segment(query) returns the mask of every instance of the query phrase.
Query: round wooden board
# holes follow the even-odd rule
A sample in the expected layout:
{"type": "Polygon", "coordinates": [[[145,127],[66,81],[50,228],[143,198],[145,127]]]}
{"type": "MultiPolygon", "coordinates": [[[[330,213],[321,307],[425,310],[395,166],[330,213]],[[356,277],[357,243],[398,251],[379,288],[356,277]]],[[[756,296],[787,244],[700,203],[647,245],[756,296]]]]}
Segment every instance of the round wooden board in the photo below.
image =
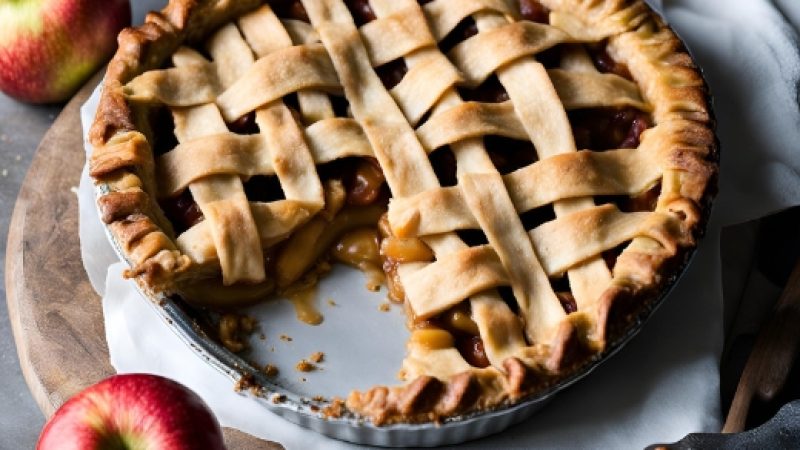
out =
{"type": "MultiPolygon", "coordinates": [[[[77,187],[85,159],[79,110],[101,78],[99,73],[69,102],[42,140],[21,188],[10,223],[6,259],[6,286],[9,315],[23,374],[34,398],[47,418],[68,398],[90,385],[115,373],[110,364],[104,329],[101,300],[89,283],[81,261],[78,232],[78,202],[73,189],[77,187]]],[[[224,429],[226,443],[229,449],[269,449],[282,448],[278,444],[261,440],[233,429],[224,429]]]]}

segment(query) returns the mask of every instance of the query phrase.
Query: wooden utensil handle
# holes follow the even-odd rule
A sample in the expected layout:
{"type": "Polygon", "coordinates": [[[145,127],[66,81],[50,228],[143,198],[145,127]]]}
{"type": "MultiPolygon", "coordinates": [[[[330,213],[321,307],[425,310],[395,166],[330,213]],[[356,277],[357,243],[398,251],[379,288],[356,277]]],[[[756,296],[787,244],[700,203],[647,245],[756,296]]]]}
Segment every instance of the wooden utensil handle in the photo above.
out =
{"type": "Polygon", "coordinates": [[[798,259],[770,318],[762,327],[743,371],[722,432],[731,433],[743,431],[751,404],[754,397],[765,402],[771,400],[782,390],[797,354],[800,341],[800,259],[798,259]]]}

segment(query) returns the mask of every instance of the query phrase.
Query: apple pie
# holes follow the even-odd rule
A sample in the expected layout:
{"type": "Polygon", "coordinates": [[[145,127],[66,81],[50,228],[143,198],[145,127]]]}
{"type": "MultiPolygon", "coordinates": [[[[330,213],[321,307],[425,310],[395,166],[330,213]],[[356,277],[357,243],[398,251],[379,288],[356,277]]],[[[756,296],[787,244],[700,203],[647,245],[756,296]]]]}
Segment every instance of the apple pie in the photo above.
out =
{"type": "Polygon", "coordinates": [[[224,310],[258,301],[292,286],[334,254],[337,258],[384,274],[391,299],[403,303],[411,335],[401,370],[402,385],[369,387],[349,394],[344,409],[379,424],[438,421],[461,414],[498,408],[537,395],[603,357],[612,342],[633,328],[679,275],[702,234],[716,187],[718,156],[707,86],[684,46],[668,26],[642,0],[275,0],[171,0],[162,12],[149,13],[143,26],[124,30],[103,82],[102,97],[91,132],[90,174],[100,188],[99,213],[131,267],[125,274],[151,292],[179,296],[188,303],[224,310]]]}

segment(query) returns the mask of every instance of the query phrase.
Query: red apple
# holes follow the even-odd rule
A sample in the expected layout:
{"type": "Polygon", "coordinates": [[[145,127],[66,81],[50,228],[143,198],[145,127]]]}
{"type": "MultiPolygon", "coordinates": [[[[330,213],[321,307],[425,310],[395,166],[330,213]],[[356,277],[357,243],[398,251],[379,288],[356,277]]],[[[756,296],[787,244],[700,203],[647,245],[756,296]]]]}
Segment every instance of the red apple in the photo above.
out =
{"type": "Polygon", "coordinates": [[[184,386],[172,380],[160,376],[148,374],[124,374],[110,377],[88,388],[71,398],[59,408],[43,429],[36,450],[123,450],[127,449],[146,450],[224,450],[221,428],[214,415],[200,397],[184,386]]]}
{"type": "Polygon", "coordinates": [[[120,30],[131,23],[131,12],[128,0],[0,0],[0,90],[17,99],[38,103],[65,101],[109,58],[116,47],[116,38],[120,30]]]}

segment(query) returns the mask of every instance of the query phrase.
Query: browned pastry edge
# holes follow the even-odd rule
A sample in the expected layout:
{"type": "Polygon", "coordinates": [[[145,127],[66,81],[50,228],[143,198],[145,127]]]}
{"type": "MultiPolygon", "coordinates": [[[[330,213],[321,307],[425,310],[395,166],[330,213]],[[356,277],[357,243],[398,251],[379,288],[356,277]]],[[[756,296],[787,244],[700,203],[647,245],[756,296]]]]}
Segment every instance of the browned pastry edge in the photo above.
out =
{"type": "MultiPolygon", "coordinates": [[[[615,282],[597,303],[598,327],[588,328],[574,313],[562,325],[552,345],[532,365],[510,357],[504,363],[504,371],[479,369],[459,373],[444,381],[424,375],[400,387],[379,386],[364,392],[353,392],[347,400],[347,410],[355,412],[378,424],[438,421],[452,416],[501,407],[546,392],[550,387],[574,375],[603,355],[607,346],[626,334],[659,297],[683,266],[706,222],[711,200],[715,196],[718,154],[706,84],[681,42],[666,24],[641,1],[609,0],[601,5],[604,17],[625,10],[630,31],[611,38],[609,48],[620,62],[628,63],[631,73],[655,108],[653,115],[659,125],[670,126],[671,145],[665,170],[673,170],[680,175],[680,192],[661,192],[659,208],[681,217],[683,226],[667,241],[675,244],[658,255],[638,253],[628,247],[619,257],[615,269],[615,282]],[[630,61],[625,50],[646,56],[645,61],[630,61]]],[[[140,285],[153,291],[170,291],[175,276],[187,268],[191,262],[175,248],[173,229],[153,200],[155,189],[153,153],[148,142],[148,125],[126,101],[121,87],[140,73],[160,66],[181,43],[198,40],[215,28],[262,3],[254,0],[228,1],[171,0],[162,12],[148,14],[144,26],[123,30],[119,37],[119,48],[108,67],[98,110],[88,138],[95,149],[90,160],[90,176],[110,189],[97,200],[102,217],[131,266],[126,276],[136,277],[140,285]]],[[[574,1],[578,6],[570,11],[588,22],[596,15],[597,2],[574,1]]],[[[553,9],[569,0],[542,0],[553,9]]],[[[339,403],[338,413],[327,415],[334,417],[346,413],[339,403]]]]}
{"type": "MultiPolygon", "coordinates": [[[[654,117],[658,125],[669,126],[671,140],[663,169],[678,172],[680,179],[680,192],[661,192],[658,210],[671,213],[681,219],[681,230],[675,230],[665,242],[673,244],[661,254],[639,253],[629,247],[619,255],[614,271],[614,281],[596,304],[597,326],[592,329],[568,316],[549,348],[533,365],[527,365],[514,357],[504,360],[505,373],[474,369],[454,375],[445,381],[423,375],[405,385],[393,387],[378,386],[364,392],[352,391],[346,402],[347,407],[379,425],[406,422],[437,422],[449,417],[498,408],[546,393],[549,388],[577,374],[603,356],[612,344],[623,338],[648,313],[684,267],[704,229],[716,189],[718,162],[718,148],[708,90],[703,78],[681,41],[663,21],[642,2],[611,1],[616,7],[607,9],[608,15],[625,8],[635,10],[629,31],[610,38],[611,51],[620,46],[629,51],[634,47],[646,57],[646,61],[634,61],[626,57],[625,51],[617,51],[618,61],[628,64],[635,81],[642,83],[643,76],[658,86],[651,87],[658,93],[647,99],[655,103],[654,117]],[[646,11],[649,17],[643,18],[639,13],[646,11]]],[[[576,8],[573,13],[588,13],[586,9],[576,8]]],[[[562,4],[564,0],[542,1],[562,4]]]]}
{"type": "Polygon", "coordinates": [[[102,220],[109,225],[112,234],[131,267],[125,276],[136,277],[141,286],[154,291],[171,291],[174,277],[187,269],[190,264],[189,258],[177,250],[171,225],[153,200],[155,196],[154,157],[149,141],[146,121],[137,117],[138,112],[124,99],[123,86],[141,73],[159,67],[184,42],[196,41],[228,21],[258,6],[262,2],[255,0],[217,1],[173,0],[160,12],[151,12],[146,16],[144,25],[123,29],[118,38],[118,49],[108,66],[96,115],[89,134],[89,140],[94,149],[89,162],[90,174],[98,184],[107,186],[108,190],[97,200],[102,220]]]}

